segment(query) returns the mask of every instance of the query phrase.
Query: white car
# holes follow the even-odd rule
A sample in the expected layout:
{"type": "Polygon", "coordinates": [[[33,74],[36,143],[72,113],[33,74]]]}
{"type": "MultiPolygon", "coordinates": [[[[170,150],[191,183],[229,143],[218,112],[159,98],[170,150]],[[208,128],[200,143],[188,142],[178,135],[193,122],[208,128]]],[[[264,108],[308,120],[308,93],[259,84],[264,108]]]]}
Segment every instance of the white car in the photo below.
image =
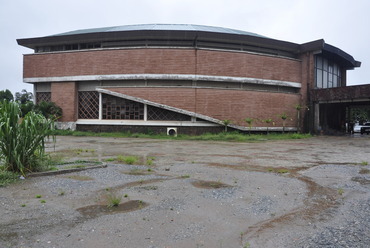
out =
{"type": "Polygon", "coordinates": [[[368,127],[370,130],[370,122],[367,122],[362,125],[358,124],[360,123],[355,123],[353,129],[354,132],[359,132],[357,133],[361,132],[361,128],[364,127],[368,127]]]}

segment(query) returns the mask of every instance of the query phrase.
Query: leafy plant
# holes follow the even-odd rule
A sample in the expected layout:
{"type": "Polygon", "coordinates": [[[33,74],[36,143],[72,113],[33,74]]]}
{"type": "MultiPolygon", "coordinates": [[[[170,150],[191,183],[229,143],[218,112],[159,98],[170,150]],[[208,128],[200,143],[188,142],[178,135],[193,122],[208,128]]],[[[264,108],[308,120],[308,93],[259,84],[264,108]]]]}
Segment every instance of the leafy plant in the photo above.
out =
{"type": "Polygon", "coordinates": [[[251,131],[253,123],[255,120],[256,119],[250,118],[246,118],[245,121],[248,125],[249,129],[249,136],[251,133],[251,131]]]}
{"type": "Polygon", "coordinates": [[[122,196],[119,196],[115,194],[109,194],[108,196],[107,194],[107,199],[108,203],[107,206],[110,207],[115,207],[119,206],[120,202],[121,204],[122,196]]]}
{"type": "Polygon", "coordinates": [[[45,119],[43,116],[34,112],[29,112],[24,118],[20,118],[21,112],[19,105],[14,102],[2,102],[0,108],[0,156],[4,162],[7,170],[20,173],[25,175],[25,173],[40,170],[41,162],[45,157],[45,138],[49,136],[53,127],[53,121],[45,119]]]}
{"type": "Polygon", "coordinates": [[[279,116],[283,121],[283,133],[285,133],[285,128],[286,120],[288,117],[289,116],[285,113],[283,113],[280,115],[279,116]]]}
{"type": "Polygon", "coordinates": [[[267,130],[267,134],[269,134],[269,126],[271,122],[272,124],[273,120],[270,118],[262,120],[261,121],[267,124],[267,128],[266,126],[267,130]]]}
{"type": "Polygon", "coordinates": [[[34,106],[35,113],[36,112],[42,114],[45,118],[55,120],[59,119],[62,115],[62,109],[53,102],[48,102],[42,101],[34,106]]]}
{"type": "Polygon", "coordinates": [[[231,124],[231,120],[226,119],[222,121],[223,124],[225,128],[225,132],[227,132],[227,128],[229,124],[230,125],[231,124]]]}

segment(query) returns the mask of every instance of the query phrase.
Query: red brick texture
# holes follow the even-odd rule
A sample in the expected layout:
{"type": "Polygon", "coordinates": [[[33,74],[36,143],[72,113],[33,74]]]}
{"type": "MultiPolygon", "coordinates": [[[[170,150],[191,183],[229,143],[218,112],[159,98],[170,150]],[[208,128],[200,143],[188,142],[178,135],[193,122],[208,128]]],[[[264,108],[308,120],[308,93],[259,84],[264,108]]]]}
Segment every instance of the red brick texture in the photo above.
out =
{"type": "Polygon", "coordinates": [[[296,60],[253,54],[228,51],[194,50],[195,49],[116,49],[112,50],[86,51],[55,53],[24,55],[24,78],[45,77],[54,77],[88,75],[134,74],[189,74],[223,76],[247,77],[297,82],[301,82],[301,62],[296,60]]]}
{"type": "MultiPolygon", "coordinates": [[[[138,49],[120,49],[33,54],[24,56],[24,78],[55,77],[89,75],[134,74],[184,74],[199,75],[245,77],[296,82],[302,83],[302,92],[307,92],[304,84],[309,83],[311,76],[309,72],[305,71],[312,61],[304,57],[299,60],[240,52],[186,49],[152,48],[148,49],[140,48],[138,49]]],[[[306,101],[306,93],[298,94],[276,93],[256,91],[230,90],[223,89],[167,88],[113,88],[118,92],[202,114],[222,120],[229,119],[235,124],[246,126],[245,118],[273,119],[279,127],[282,123],[278,115],[285,112],[294,120],[287,120],[287,126],[296,126],[296,114],[294,106],[306,101]]],[[[75,82],[57,82],[51,84],[52,100],[63,109],[63,117],[61,121],[68,122],[77,120],[77,88],[75,82]]],[[[265,126],[267,125],[257,121],[253,126],[265,126]]]]}
{"type": "Polygon", "coordinates": [[[61,107],[63,111],[63,115],[61,119],[58,121],[67,122],[73,122],[77,120],[77,90],[76,83],[74,82],[60,82],[56,83],[51,83],[51,101],[56,103],[57,105],[61,107]]]}
{"type": "MultiPolygon", "coordinates": [[[[272,118],[277,126],[282,126],[282,121],[279,115],[286,112],[289,117],[286,123],[289,126],[296,126],[296,115],[295,105],[299,103],[301,96],[298,94],[273,93],[254,91],[232,90],[214,89],[207,89],[153,88],[144,87],[142,88],[109,88],[109,90],[124,94],[149,100],[155,102],[191,111],[221,120],[227,119],[232,120],[233,124],[247,126],[245,118],[267,119],[272,118]]],[[[259,121],[252,124],[255,126],[265,126],[267,125],[259,121]]]]}

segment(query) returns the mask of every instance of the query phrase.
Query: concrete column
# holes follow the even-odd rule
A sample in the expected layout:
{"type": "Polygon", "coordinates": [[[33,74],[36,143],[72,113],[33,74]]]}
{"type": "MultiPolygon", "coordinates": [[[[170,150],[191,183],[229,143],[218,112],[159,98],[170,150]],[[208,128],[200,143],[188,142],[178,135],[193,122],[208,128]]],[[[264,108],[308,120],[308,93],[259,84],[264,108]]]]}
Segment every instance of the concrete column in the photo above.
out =
{"type": "Polygon", "coordinates": [[[320,113],[320,107],[319,103],[314,103],[314,131],[315,133],[319,133],[321,131],[320,128],[320,117],[319,119],[320,113]]]}

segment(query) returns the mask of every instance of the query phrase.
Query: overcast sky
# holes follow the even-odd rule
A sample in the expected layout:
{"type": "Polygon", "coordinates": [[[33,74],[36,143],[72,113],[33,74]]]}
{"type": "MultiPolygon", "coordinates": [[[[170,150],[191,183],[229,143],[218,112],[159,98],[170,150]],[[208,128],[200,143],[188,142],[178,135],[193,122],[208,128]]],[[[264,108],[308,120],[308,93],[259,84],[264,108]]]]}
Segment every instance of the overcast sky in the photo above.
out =
{"type": "Polygon", "coordinates": [[[46,36],[81,29],[137,24],[151,24],[155,23],[174,24],[194,24],[232,28],[257,33],[271,38],[298,43],[303,43],[323,38],[326,42],[339,48],[350,54],[357,60],[362,62],[362,66],[348,73],[347,83],[351,85],[370,83],[370,0],[364,0],[220,0],[106,0],[102,1],[94,0],[0,0],[0,90],[9,89],[14,93],[23,89],[32,91],[32,85],[22,83],[22,73],[23,55],[34,51],[17,45],[16,38],[29,38],[46,36]]]}

